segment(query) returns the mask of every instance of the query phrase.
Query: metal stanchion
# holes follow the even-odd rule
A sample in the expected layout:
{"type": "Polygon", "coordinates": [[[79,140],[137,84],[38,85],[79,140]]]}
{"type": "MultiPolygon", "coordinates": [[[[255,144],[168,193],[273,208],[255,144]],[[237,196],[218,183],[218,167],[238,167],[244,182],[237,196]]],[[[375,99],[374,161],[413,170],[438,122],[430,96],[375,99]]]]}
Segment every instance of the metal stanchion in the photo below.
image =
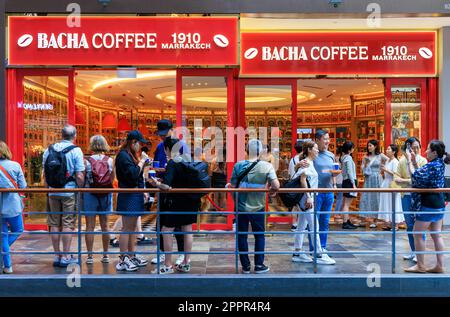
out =
{"type": "Polygon", "coordinates": [[[395,203],[396,193],[391,193],[392,199],[391,197],[392,205],[392,219],[391,223],[392,229],[392,273],[395,273],[396,267],[396,220],[395,215],[396,217],[395,203]]]}
{"type": "Polygon", "coordinates": [[[157,261],[157,274],[160,274],[160,257],[161,253],[160,246],[161,239],[160,232],[160,209],[161,203],[160,205],[161,199],[160,192],[158,192],[156,193],[157,199],[157,208],[156,213],[157,211],[156,218],[156,227],[157,245],[157,249],[156,247],[157,253],[156,252],[157,261]]]}
{"type": "Polygon", "coordinates": [[[3,257],[3,234],[4,236],[3,229],[3,216],[2,212],[3,200],[3,193],[0,193],[0,268],[2,271],[0,272],[3,272],[3,264],[4,266],[3,257]]]}
{"type": "Polygon", "coordinates": [[[82,221],[81,216],[81,210],[80,205],[82,201],[81,199],[82,193],[74,193],[76,198],[77,198],[77,202],[75,205],[77,210],[78,222],[78,231],[77,235],[78,241],[78,262],[80,273],[81,275],[82,266],[82,262],[81,255],[82,249],[81,226],[82,221]]]}
{"type": "Polygon", "coordinates": [[[318,217],[317,212],[317,193],[313,192],[314,201],[313,220],[314,225],[313,226],[314,231],[313,240],[314,245],[313,256],[313,263],[314,273],[316,274],[318,270],[317,267],[317,229],[318,231],[317,225],[317,221],[318,217]]]}
{"type": "Polygon", "coordinates": [[[235,272],[236,274],[239,273],[239,246],[238,241],[239,237],[238,228],[238,218],[239,198],[239,192],[236,192],[235,207],[235,214],[234,212],[235,219],[235,272]]]}

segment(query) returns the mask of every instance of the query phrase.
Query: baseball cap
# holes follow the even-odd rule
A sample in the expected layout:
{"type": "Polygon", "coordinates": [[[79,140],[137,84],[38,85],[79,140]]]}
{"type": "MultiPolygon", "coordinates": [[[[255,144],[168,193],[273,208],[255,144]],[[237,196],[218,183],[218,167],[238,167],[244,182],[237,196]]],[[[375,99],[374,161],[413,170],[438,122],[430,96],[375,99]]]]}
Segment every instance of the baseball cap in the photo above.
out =
{"type": "Polygon", "coordinates": [[[134,131],[130,131],[127,136],[127,140],[136,140],[143,143],[147,143],[147,140],[145,140],[142,134],[137,130],[132,130],[134,131]]]}
{"type": "Polygon", "coordinates": [[[173,128],[173,125],[171,121],[169,120],[163,119],[157,122],[157,135],[162,136],[164,136],[168,134],[169,130],[173,128]]]}

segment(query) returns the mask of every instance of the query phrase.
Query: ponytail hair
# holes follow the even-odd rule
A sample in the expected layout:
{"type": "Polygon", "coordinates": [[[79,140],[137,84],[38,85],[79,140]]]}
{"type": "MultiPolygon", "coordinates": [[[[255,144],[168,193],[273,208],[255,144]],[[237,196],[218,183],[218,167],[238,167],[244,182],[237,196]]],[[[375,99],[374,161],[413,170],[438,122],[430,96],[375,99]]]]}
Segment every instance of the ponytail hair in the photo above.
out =
{"type": "Polygon", "coordinates": [[[444,163],[448,165],[450,164],[450,153],[449,155],[446,151],[444,154],[444,163]]]}

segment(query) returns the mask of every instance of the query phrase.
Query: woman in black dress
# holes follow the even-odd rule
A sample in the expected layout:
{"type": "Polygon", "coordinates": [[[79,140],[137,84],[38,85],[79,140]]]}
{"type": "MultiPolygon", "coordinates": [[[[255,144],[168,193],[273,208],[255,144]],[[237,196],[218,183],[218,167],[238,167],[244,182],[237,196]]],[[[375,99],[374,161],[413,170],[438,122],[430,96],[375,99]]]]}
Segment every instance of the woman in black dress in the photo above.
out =
{"type": "MultiPolygon", "coordinates": [[[[161,202],[161,210],[160,221],[163,232],[173,232],[175,227],[181,227],[181,232],[192,232],[192,224],[197,223],[197,214],[169,214],[164,212],[172,212],[176,211],[185,212],[195,212],[199,211],[200,205],[200,198],[196,198],[188,194],[173,194],[165,193],[160,196],[161,202]]],[[[167,137],[164,142],[164,146],[168,159],[166,170],[163,181],[153,181],[153,185],[163,190],[174,188],[187,188],[191,180],[187,178],[185,168],[182,163],[190,161],[188,155],[182,155],[182,147],[176,144],[180,141],[175,138],[167,137]]],[[[192,249],[193,239],[193,234],[184,234],[184,250],[185,254],[183,262],[175,267],[179,272],[190,272],[190,253],[192,249]]],[[[160,274],[166,274],[173,273],[171,254],[166,254],[164,264],[160,269],[160,274]]],[[[165,252],[172,252],[173,238],[171,234],[163,234],[164,246],[165,252]]]]}
{"type": "MultiPolygon", "coordinates": [[[[116,174],[118,181],[119,188],[144,188],[144,184],[143,171],[148,157],[143,151],[141,154],[141,144],[147,143],[139,131],[135,130],[129,133],[125,142],[121,147],[115,162],[116,174]]],[[[119,193],[117,197],[117,213],[122,215],[122,232],[135,232],[137,224],[138,218],[145,211],[144,204],[144,193],[119,193]]],[[[120,260],[116,267],[117,271],[135,271],[140,267],[145,266],[149,261],[135,254],[136,244],[135,246],[136,234],[121,234],[120,239],[120,251],[121,253],[120,260]]]]}

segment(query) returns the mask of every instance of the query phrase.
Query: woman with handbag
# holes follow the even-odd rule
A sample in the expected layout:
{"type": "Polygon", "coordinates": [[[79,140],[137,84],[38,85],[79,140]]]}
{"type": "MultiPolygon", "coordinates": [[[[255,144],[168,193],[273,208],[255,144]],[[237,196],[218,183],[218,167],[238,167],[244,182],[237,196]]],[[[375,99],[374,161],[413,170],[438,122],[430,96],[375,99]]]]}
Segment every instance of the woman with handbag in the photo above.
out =
{"type": "MultiPolygon", "coordinates": [[[[367,155],[363,158],[362,165],[362,170],[364,177],[364,188],[380,188],[382,183],[381,172],[382,157],[379,148],[379,144],[377,140],[370,140],[367,144],[367,155]]],[[[370,224],[370,228],[376,228],[376,220],[378,217],[378,213],[380,202],[380,193],[376,192],[364,192],[361,196],[359,207],[359,210],[363,212],[371,212],[360,215],[367,219],[370,224]]]]}
{"type": "MultiPolygon", "coordinates": [[[[355,147],[352,141],[346,141],[342,146],[342,155],[340,159],[342,167],[342,178],[343,176],[342,188],[357,188],[356,167],[351,154],[355,151],[355,147]]],[[[356,198],[357,194],[353,192],[349,192],[343,194],[342,212],[348,212],[351,204],[354,198],[356,198]]],[[[343,222],[342,229],[356,229],[357,227],[350,221],[349,214],[343,214],[343,222]]]]}
{"type": "MultiPolygon", "coordinates": [[[[401,198],[399,193],[380,193],[380,206],[379,210],[380,214],[379,218],[387,222],[387,226],[386,226],[381,229],[388,231],[392,229],[392,211],[394,207],[395,213],[395,230],[399,229],[398,228],[398,224],[404,221],[404,217],[403,216],[401,198]],[[394,195],[395,201],[395,206],[392,205],[392,199],[394,195]]],[[[384,165],[381,166],[381,169],[384,173],[384,178],[380,188],[390,188],[392,183],[394,179],[394,175],[397,170],[399,162],[397,157],[398,155],[398,146],[392,143],[386,150],[387,159],[384,165]]]]}
{"type": "MultiPolygon", "coordinates": [[[[2,193],[2,204],[1,208],[2,216],[2,243],[4,255],[3,256],[3,273],[8,274],[14,273],[13,272],[10,253],[10,248],[14,242],[18,239],[23,230],[23,221],[22,217],[23,205],[22,199],[18,193],[2,193]]],[[[9,188],[22,189],[28,187],[21,167],[17,162],[11,161],[12,155],[10,150],[5,142],[0,141],[0,188],[9,188]]]]}

